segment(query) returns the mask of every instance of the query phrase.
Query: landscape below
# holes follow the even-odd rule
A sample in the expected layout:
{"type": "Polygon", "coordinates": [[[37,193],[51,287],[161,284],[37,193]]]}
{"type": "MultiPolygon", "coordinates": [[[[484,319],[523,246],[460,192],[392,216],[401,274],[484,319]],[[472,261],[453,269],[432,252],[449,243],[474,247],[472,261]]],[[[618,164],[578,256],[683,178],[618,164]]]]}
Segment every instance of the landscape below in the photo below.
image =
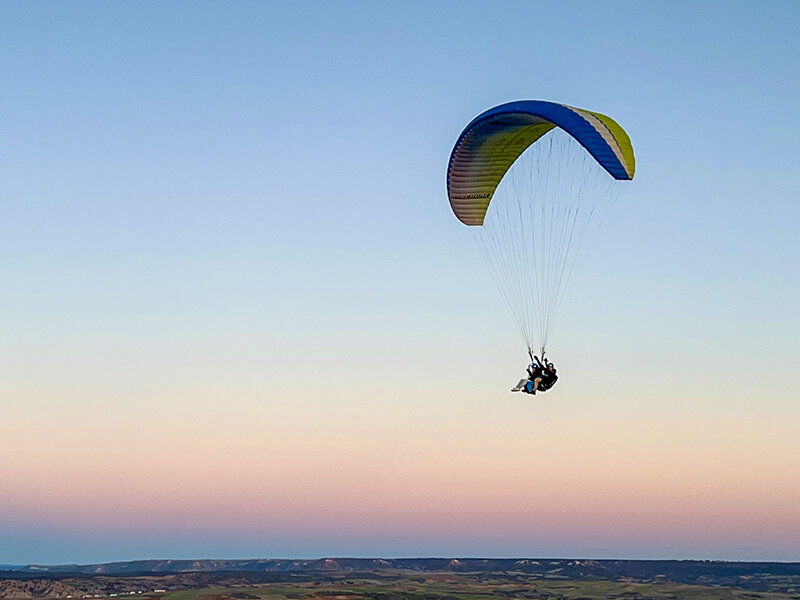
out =
{"type": "Polygon", "coordinates": [[[88,565],[26,566],[0,566],[0,598],[8,599],[53,599],[152,600],[487,600],[491,599],[524,600],[546,599],[559,600],[619,599],[724,600],[800,600],[800,563],[691,561],[535,559],[327,559],[311,560],[150,560],[88,565]]]}

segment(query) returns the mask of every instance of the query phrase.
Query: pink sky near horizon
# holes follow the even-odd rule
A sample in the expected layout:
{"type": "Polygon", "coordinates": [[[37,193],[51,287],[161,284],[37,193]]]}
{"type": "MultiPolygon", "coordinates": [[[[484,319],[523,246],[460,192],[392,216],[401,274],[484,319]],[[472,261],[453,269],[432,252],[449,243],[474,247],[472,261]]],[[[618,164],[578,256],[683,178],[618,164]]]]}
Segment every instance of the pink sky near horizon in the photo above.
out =
{"type": "Polygon", "coordinates": [[[479,423],[462,414],[442,429],[445,409],[432,410],[426,423],[400,411],[379,422],[367,405],[322,414],[309,422],[301,405],[270,410],[272,423],[259,408],[250,408],[248,425],[214,417],[212,410],[202,420],[182,421],[176,411],[161,422],[98,420],[82,434],[65,435],[57,419],[13,423],[0,442],[0,454],[14,453],[14,461],[0,464],[0,476],[5,483],[0,500],[0,520],[30,527],[96,535],[172,531],[176,535],[204,532],[209,536],[324,538],[384,539],[388,551],[398,537],[425,547],[434,540],[449,540],[454,548],[476,545],[480,539],[524,549],[527,539],[550,545],[616,548],[621,555],[642,548],[758,547],[800,557],[800,484],[792,426],[767,415],[760,422],[746,421],[737,415],[693,420],[654,420],[654,416],[577,415],[563,423],[538,410],[539,425],[505,415],[479,423]],[[363,420],[347,419],[359,413],[363,420]]]}

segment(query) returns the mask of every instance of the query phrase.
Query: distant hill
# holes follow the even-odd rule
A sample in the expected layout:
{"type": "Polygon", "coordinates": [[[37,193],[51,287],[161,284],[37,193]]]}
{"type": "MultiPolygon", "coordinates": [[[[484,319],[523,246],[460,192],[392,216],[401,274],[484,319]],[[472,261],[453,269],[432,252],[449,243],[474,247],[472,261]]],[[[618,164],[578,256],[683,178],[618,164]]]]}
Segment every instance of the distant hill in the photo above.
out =
{"type": "Polygon", "coordinates": [[[782,576],[800,577],[800,563],[776,562],[744,562],[677,560],[594,560],[572,559],[491,559],[469,558],[413,558],[393,559],[371,558],[323,558],[312,560],[268,559],[221,560],[217,559],[179,560],[143,560],[83,565],[26,565],[0,575],[15,578],[43,577],[48,578],[76,575],[133,575],[183,573],[280,573],[363,572],[394,570],[427,572],[444,571],[463,573],[476,572],[500,572],[544,575],[556,568],[564,577],[614,579],[625,577],[640,579],[660,578],[685,583],[715,581],[720,583],[755,577],[765,573],[782,576]]]}

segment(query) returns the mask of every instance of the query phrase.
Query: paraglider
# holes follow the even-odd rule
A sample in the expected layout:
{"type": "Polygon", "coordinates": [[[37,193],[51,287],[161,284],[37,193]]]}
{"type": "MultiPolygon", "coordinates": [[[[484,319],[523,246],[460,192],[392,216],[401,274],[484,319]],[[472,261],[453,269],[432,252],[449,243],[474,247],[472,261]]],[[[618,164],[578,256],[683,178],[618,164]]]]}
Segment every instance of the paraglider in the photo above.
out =
{"type": "Polygon", "coordinates": [[[448,198],[455,217],[471,228],[502,297],[523,339],[532,360],[527,376],[512,390],[533,393],[550,389],[558,379],[554,365],[534,356],[535,349],[543,359],[577,256],[590,223],[615,196],[615,181],[631,180],[635,172],[635,158],[629,136],[616,121],[603,114],[548,101],[516,101],[497,106],[484,112],[471,121],[459,136],[451,153],[447,173],[448,198]]]}
{"type": "Polygon", "coordinates": [[[558,379],[557,372],[553,363],[545,361],[544,364],[535,354],[532,357],[533,362],[527,367],[527,377],[520,380],[511,391],[516,392],[520,391],[535,395],[537,391],[544,392],[548,390],[555,384],[558,379]]]}

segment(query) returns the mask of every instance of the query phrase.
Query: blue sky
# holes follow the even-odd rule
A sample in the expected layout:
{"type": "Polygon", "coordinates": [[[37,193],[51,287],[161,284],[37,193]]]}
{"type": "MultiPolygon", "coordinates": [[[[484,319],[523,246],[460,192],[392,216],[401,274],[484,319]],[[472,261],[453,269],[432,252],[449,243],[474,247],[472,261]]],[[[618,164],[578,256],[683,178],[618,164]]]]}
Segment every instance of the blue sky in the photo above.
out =
{"type": "MultiPolygon", "coordinates": [[[[62,434],[133,424],[143,433],[158,419],[190,414],[196,423],[267,421],[291,404],[293,419],[363,419],[380,426],[404,413],[425,411],[445,432],[455,410],[465,424],[518,418],[520,408],[502,394],[519,376],[525,355],[468,232],[453,217],[445,195],[445,168],[453,142],[469,119],[493,105],[516,99],[548,99],[609,114],[628,130],[637,152],[637,176],[580,259],[551,347],[568,379],[569,412],[682,422],[725,415],[759,424],[762,433],[799,422],[797,362],[799,358],[800,186],[800,5],[795,2],[549,3],[258,3],[24,3],[2,4],[0,124],[2,175],[0,183],[0,407],[9,417],[4,426],[35,435],[41,418],[62,434]]],[[[75,556],[67,545],[47,543],[33,509],[0,519],[0,536],[13,532],[17,550],[1,562],[46,562],[149,556],[160,547],[151,539],[123,551],[94,531],[114,529],[100,522],[86,527],[86,543],[101,549],[75,556]]],[[[0,493],[38,460],[48,465],[54,456],[8,442],[1,447],[0,493]]],[[[341,546],[352,554],[373,549],[425,553],[425,541],[396,547],[390,536],[374,530],[369,544],[341,546]]],[[[248,553],[316,555],[313,535],[304,547],[287,530],[284,544],[248,547],[248,553]]],[[[231,554],[231,539],[210,535],[202,543],[186,539],[184,553],[231,554]]],[[[643,540],[608,545],[617,554],[659,556],[659,537],[643,540]]],[[[724,556],[724,542],[711,548],[674,547],[671,555],[724,556]]],[[[755,555],[798,559],[800,547],[779,546],[755,555]]],[[[440,553],[480,553],[480,545],[433,545],[440,553]]],[[[173,447],[178,456],[193,454],[190,426],[173,447]]],[[[87,482],[99,477],[88,458],[76,452],[70,465],[87,465],[87,482]]],[[[40,492],[25,489],[10,495],[34,504],[40,492]]],[[[787,493],[797,495],[800,482],[791,478],[787,493]]],[[[490,546],[502,555],[503,539],[490,546]]]]}

